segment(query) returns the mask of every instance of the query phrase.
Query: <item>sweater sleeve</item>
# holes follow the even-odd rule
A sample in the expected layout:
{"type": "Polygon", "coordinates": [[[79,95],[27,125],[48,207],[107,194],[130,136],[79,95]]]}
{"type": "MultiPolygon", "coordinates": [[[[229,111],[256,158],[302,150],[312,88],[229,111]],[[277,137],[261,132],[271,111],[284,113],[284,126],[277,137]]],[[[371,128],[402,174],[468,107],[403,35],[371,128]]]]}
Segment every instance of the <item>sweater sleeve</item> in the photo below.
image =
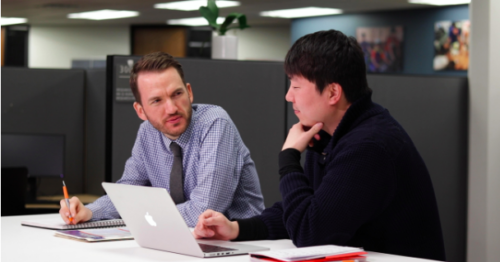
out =
{"type": "Polygon", "coordinates": [[[252,240],[275,239],[288,239],[289,237],[285,227],[283,223],[283,211],[281,202],[276,202],[272,207],[265,209],[261,215],[247,219],[235,219],[238,223],[240,228],[240,232],[238,236],[234,241],[248,241],[252,240]]]}
{"type": "Polygon", "coordinates": [[[301,154],[298,150],[293,148],[289,148],[280,152],[279,157],[279,169],[280,179],[285,175],[289,173],[298,172],[304,172],[303,169],[300,164],[300,160],[301,154]]]}
{"type": "Polygon", "coordinates": [[[394,194],[396,185],[394,166],[384,149],[373,143],[362,143],[357,145],[353,145],[333,156],[323,156],[318,154],[314,157],[308,157],[307,161],[316,161],[313,168],[306,168],[306,174],[295,171],[283,176],[280,182],[280,189],[283,199],[282,204],[284,227],[296,246],[300,247],[305,246],[329,244],[345,245],[364,224],[378,216],[388,204],[390,199],[394,194]],[[322,176],[320,185],[314,191],[309,182],[307,172],[322,172],[315,176],[322,176]]]}

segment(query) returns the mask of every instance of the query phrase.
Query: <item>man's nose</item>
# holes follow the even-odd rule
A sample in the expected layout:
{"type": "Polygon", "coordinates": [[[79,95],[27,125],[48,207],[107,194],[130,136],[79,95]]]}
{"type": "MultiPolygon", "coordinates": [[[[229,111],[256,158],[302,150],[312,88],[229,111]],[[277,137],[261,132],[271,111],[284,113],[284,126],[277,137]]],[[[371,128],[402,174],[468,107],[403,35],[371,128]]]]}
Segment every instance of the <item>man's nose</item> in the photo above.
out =
{"type": "Polygon", "coordinates": [[[293,95],[291,90],[293,89],[290,87],[287,92],[286,97],[285,95],[285,100],[289,102],[293,102],[293,95]]]}
{"type": "Polygon", "coordinates": [[[177,111],[177,105],[172,100],[168,99],[165,104],[165,112],[170,115],[175,114],[177,111]]]}

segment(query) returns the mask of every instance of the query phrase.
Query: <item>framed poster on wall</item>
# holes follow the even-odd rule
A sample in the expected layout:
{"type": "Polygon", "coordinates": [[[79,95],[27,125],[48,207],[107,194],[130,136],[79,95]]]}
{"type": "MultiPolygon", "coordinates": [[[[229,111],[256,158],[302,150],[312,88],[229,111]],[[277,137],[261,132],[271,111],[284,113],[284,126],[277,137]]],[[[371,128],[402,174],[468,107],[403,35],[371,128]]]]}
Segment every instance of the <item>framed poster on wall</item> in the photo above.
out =
{"type": "Polygon", "coordinates": [[[463,20],[461,21],[440,21],[435,23],[434,32],[435,37],[434,42],[434,46],[435,54],[433,64],[434,70],[468,70],[469,60],[469,47],[470,25],[470,20],[463,20]]]}
{"type": "Polygon", "coordinates": [[[364,53],[365,61],[367,69],[367,72],[376,72],[380,73],[389,72],[400,72],[403,68],[403,45],[404,35],[402,26],[394,26],[390,27],[359,27],[356,31],[356,38],[364,53]]]}

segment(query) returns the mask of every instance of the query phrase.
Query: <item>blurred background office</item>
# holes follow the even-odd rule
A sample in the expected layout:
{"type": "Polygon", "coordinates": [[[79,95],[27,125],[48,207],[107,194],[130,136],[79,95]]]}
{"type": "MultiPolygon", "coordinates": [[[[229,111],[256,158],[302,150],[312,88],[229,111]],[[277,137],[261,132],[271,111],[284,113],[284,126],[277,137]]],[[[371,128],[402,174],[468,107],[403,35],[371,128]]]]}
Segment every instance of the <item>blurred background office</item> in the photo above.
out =
{"type": "MultiPolygon", "coordinates": [[[[180,19],[199,18],[198,5],[184,10],[167,5],[177,1],[146,0],[142,1],[4,0],[2,6],[2,215],[8,215],[9,206],[26,208],[30,203],[32,212],[54,212],[54,201],[59,197],[60,175],[64,175],[70,191],[90,200],[103,193],[100,181],[117,181],[137,129],[119,125],[130,120],[133,128],[138,122],[129,103],[112,100],[109,70],[110,54],[126,61],[154,51],[162,50],[179,58],[195,83],[195,102],[214,102],[230,108],[238,106],[212,96],[224,93],[233,97],[247,96],[247,106],[258,105],[263,113],[272,110],[276,115],[269,116],[269,126],[276,125],[277,140],[285,138],[287,128],[295,119],[287,110],[283,98],[287,83],[280,68],[289,47],[301,36],[320,30],[336,29],[357,38],[365,50],[370,83],[375,91],[373,99],[387,107],[405,127],[413,130],[412,136],[429,167],[437,193],[449,261],[496,261],[500,255],[500,192],[500,95],[500,75],[496,72],[500,67],[500,35],[496,30],[500,25],[500,0],[455,1],[451,0],[353,0],[349,1],[309,0],[247,0],[229,1],[229,7],[222,7],[224,1],[217,1],[222,18],[235,11],[245,14],[250,28],[243,30],[231,30],[227,33],[239,38],[236,60],[212,60],[210,46],[215,35],[202,19],[201,25],[180,19]],[[80,13],[101,10],[127,11],[124,18],[82,18],[80,13]],[[202,89],[205,81],[217,86],[228,85],[236,87],[209,92],[202,89]],[[428,139],[430,133],[449,147],[442,151],[436,142],[428,139]],[[7,200],[6,194],[16,194],[26,200],[18,202],[7,200]],[[31,171],[26,168],[18,159],[30,159],[31,171]],[[400,93],[398,87],[386,87],[388,83],[412,90],[400,93]],[[306,7],[293,13],[272,12],[306,7]],[[447,43],[457,32],[463,36],[447,43]],[[126,150],[116,146],[122,141],[126,150]],[[444,128],[435,128],[440,121],[444,128]],[[403,107],[406,112],[397,116],[403,107]],[[390,50],[382,54],[388,45],[390,50]]],[[[278,140],[271,150],[253,145],[252,155],[260,168],[259,175],[272,176],[275,167],[263,155],[281,144],[278,140]]],[[[230,112],[245,139],[260,131],[245,124],[252,121],[246,112],[230,112]]],[[[280,197],[271,193],[279,181],[270,179],[262,185],[268,205],[280,197]]]]}

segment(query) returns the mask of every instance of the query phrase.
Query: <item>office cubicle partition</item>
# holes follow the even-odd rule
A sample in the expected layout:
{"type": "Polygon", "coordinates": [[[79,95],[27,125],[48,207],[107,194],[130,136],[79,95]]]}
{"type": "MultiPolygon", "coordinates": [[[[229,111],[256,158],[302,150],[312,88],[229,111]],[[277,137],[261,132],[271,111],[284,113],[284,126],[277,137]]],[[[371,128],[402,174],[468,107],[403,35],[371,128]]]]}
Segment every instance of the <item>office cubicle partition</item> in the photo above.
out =
{"type": "Polygon", "coordinates": [[[137,56],[128,56],[114,55],[107,57],[106,80],[106,140],[105,167],[106,181],[115,182],[122,176],[126,160],[131,156],[131,152],[139,126],[143,122],[137,116],[133,107],[134,98],[129,85],[130,71],[133,65],[141,57],[137,56]]]}
{"type": "Polygon", "coordinates": [[[100,184],[105,180],[105,155],[106,150],[105,146],[106,138],[105,134],[106,116],[106,68],[98,69],[86,69],[85,72],[85,133],[85,167],[84,184],[85,182],[84,192],[88,194],[101,195],[105,192],[100,184]]]}
{"type": "MultiPolygon", "coordinates": [[[[83,192],[84,153],[84,70],[76,70],[34,69],[1,67],[2,77],[1,116],[2,128],[2,133],[36,135],[51,135],[64,136],[64,177],[70,191],[74,193],[83,192]]],[[[62,195],[61,181],[58,175],[48,176],[41,174],[37,182],[38,195],[62,195]]]]}
{"type": "Polygon", "coordinates": [[[460,262],[465,261],[466,239],[467,198],[468,116],[468,79],[464,77],[437,77],[369,75],[369,85],[373,90],[373,100],[387,108],[395,119],[397,119],[409,134],[424,160],[427,166],[433,183],[438,204],[448,260],[460,262]]]}

